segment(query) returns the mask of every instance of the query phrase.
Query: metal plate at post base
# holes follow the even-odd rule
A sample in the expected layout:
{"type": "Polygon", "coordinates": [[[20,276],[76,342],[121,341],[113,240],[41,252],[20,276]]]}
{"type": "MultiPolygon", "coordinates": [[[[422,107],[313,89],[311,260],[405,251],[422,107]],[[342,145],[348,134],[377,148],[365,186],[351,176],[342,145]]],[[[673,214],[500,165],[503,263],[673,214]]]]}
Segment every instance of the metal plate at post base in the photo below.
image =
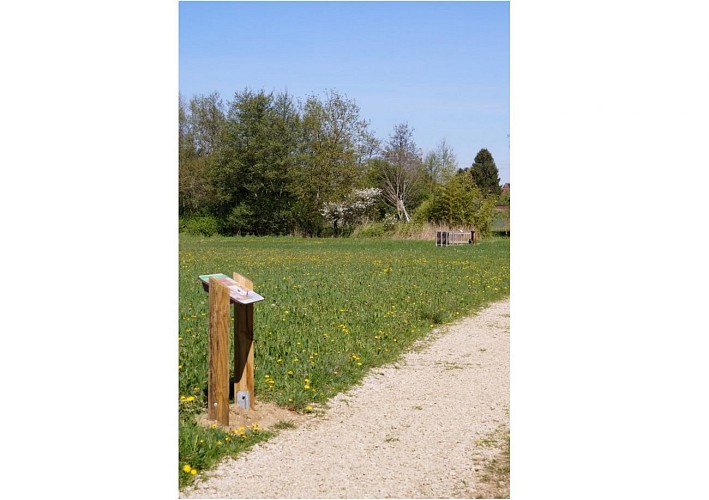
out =
{"type": "Polygon", "coordinates": [[[250,408],[250,396],[248,391],[238,391],[236,398],[237,406],[244,409],[249,410],[250,408]]]}

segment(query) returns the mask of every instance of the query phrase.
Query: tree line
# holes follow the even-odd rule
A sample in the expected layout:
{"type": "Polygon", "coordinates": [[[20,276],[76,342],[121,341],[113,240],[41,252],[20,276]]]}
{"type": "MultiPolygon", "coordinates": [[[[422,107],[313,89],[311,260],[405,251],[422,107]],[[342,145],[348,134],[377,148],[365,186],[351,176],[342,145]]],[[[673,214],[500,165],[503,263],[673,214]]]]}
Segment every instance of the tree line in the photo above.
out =
{"type": "Polygon", "coordinates": [[[443,139],[434,150],[424,155],[414,141],[412,128],[406,123],[396,124],[386,140],[375,137],[355,101],[334,90],[300,100],[288,94],[245,89],[225,103],[217,93],[195,96],[186,101],[179,97],[179,212],[182,229],[205,233],[272,235],[297,234],[316,236],[348,233],[364,221],[394,220],[403,223],[415,221],[474,226],[484,234],[492,221],[492,211],[501,191],[497,168],[489,151],[482,148],[469,168],[458,169],[455,153],[443,139]]]}

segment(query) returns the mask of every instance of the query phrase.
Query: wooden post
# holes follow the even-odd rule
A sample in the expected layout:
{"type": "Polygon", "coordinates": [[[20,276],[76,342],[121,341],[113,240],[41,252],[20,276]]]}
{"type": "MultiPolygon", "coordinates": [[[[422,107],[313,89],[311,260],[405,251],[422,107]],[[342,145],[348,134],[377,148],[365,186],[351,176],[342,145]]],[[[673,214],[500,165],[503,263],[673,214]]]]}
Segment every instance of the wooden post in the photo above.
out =
{"type": "MultiPolygon", "coordinates": [[[[252,411],[254,408],[254,355],[253,340],[254,336],[253,331],[253,303],[247,304],[234,303],[234,308],[234,375],[235,379],[234,386],[234,391],[235,399],[239,391],[248,391],[249,395],[249,406],[252,411]]],[[[254,286],[251,281],[236,273],[233,273],[233,279],[241,286],[247,290],[252,291],[254,286]]]]}
{"type": "Polygon", "coordinates": [[[230,291],[228,287],[221,284],[214,278],[209,278],[209,360],[208,383],[208,418],[212,420],[216,419],[221,425],[229,426],[229,368],[228,363],[230,316],[230,291]]]}
{"type": "Polygon", "coordinates": [[[233,280],[237,282],[237,284],[243,288],[248,291],[253,291],[254,289],[253,282],[247,278],[235,272],[233,274],[233,280]]]}

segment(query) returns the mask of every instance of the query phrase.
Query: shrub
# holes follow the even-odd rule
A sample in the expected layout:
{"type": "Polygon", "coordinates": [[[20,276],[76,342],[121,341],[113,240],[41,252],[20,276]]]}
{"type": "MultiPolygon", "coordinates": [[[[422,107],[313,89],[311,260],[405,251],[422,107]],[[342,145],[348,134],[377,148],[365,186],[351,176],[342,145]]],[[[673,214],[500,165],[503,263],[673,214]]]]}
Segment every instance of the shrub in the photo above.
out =
{"type": "Polygon", "coordinates": [[[385,232],[390,232],[390,231],[394,230],[398,222],[398,220],[395,215],[389,213],[387,214],[386,214],[382,221],[383,226],[385,232]]]}
{"type": "Polygon", "coordinates": [[[474,224],[481,236],[486,236],[490,234],[490,231],[494,217],[494,210],[496,199],[491,197],[484,200],[479,206],[473,217],[474,224]]]}
{"type": "Polygon", "coordinates": [[[494,214],[494,209],[498,196],[485,196],[480,189],[473,182],[471,176],[458,174],[450,179],[435,195],[432,199],[424,201],[414,212],[414,221],[427,221],[439,225],[444,225],[448,227],[474,226],[481,237],[489,234],[494,214]]]}
{"type": "Polygon", "coordinates": [[[382,237],[385,235],[385,226],[381,223],[369,223],[358,227],[353,233],[353,237],[369,238],[373,238],[382,237]]]}
{"type": "Polygon", "coordinates": [[[180,231],[195,235],[211,236],[217,233],[219,228],[219,222],[214,216],[199,216],[180,220],[180,231]]]}
{"type": "Polygon", "coordinates": [[[325,203],[319,213],[332,225],[333,233],[336,234],[349,235],[355,226],[363,221],[368,215],[372,215],[373,208],[378,198],[381,194],[381,189],[377,188],[367,188],[369,189],[355,190],[347,196],[344,200],[325,203]]]}
{"type": "Polygon", "coordinates": [[[425,200],[414,210],[413,217],[413,221],[419,223],[425,223],[433,218],[434,197],[425,200]]]}
{"type": "Polygon", "coordinates": [[[247,234],[251,231],[253,223],[254,212],[243,202],[233,207],[226,219],[222,228],[223,233],[228,235],[247,234]]]}

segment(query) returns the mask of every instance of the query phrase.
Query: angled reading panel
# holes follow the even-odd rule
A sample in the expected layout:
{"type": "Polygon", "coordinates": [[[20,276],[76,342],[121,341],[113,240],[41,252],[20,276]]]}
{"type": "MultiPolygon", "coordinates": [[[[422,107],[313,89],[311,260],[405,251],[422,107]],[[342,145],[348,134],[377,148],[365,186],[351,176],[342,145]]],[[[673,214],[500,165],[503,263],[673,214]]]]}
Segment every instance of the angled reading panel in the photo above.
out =
{"type": "Polygon", "coordinates": [[[228,287],[230,291],[230,299],[231,303],[249,304],[264,300],[264,298],[253,290],[253,285],[251,281],[235,273],[235,276],[240,277],[239,281],[233,279],[223,274],[218,274],[200,275],[199,277],[205,291],[209,292],[209,279],[214,278],[220,283],[228,287]]]}

